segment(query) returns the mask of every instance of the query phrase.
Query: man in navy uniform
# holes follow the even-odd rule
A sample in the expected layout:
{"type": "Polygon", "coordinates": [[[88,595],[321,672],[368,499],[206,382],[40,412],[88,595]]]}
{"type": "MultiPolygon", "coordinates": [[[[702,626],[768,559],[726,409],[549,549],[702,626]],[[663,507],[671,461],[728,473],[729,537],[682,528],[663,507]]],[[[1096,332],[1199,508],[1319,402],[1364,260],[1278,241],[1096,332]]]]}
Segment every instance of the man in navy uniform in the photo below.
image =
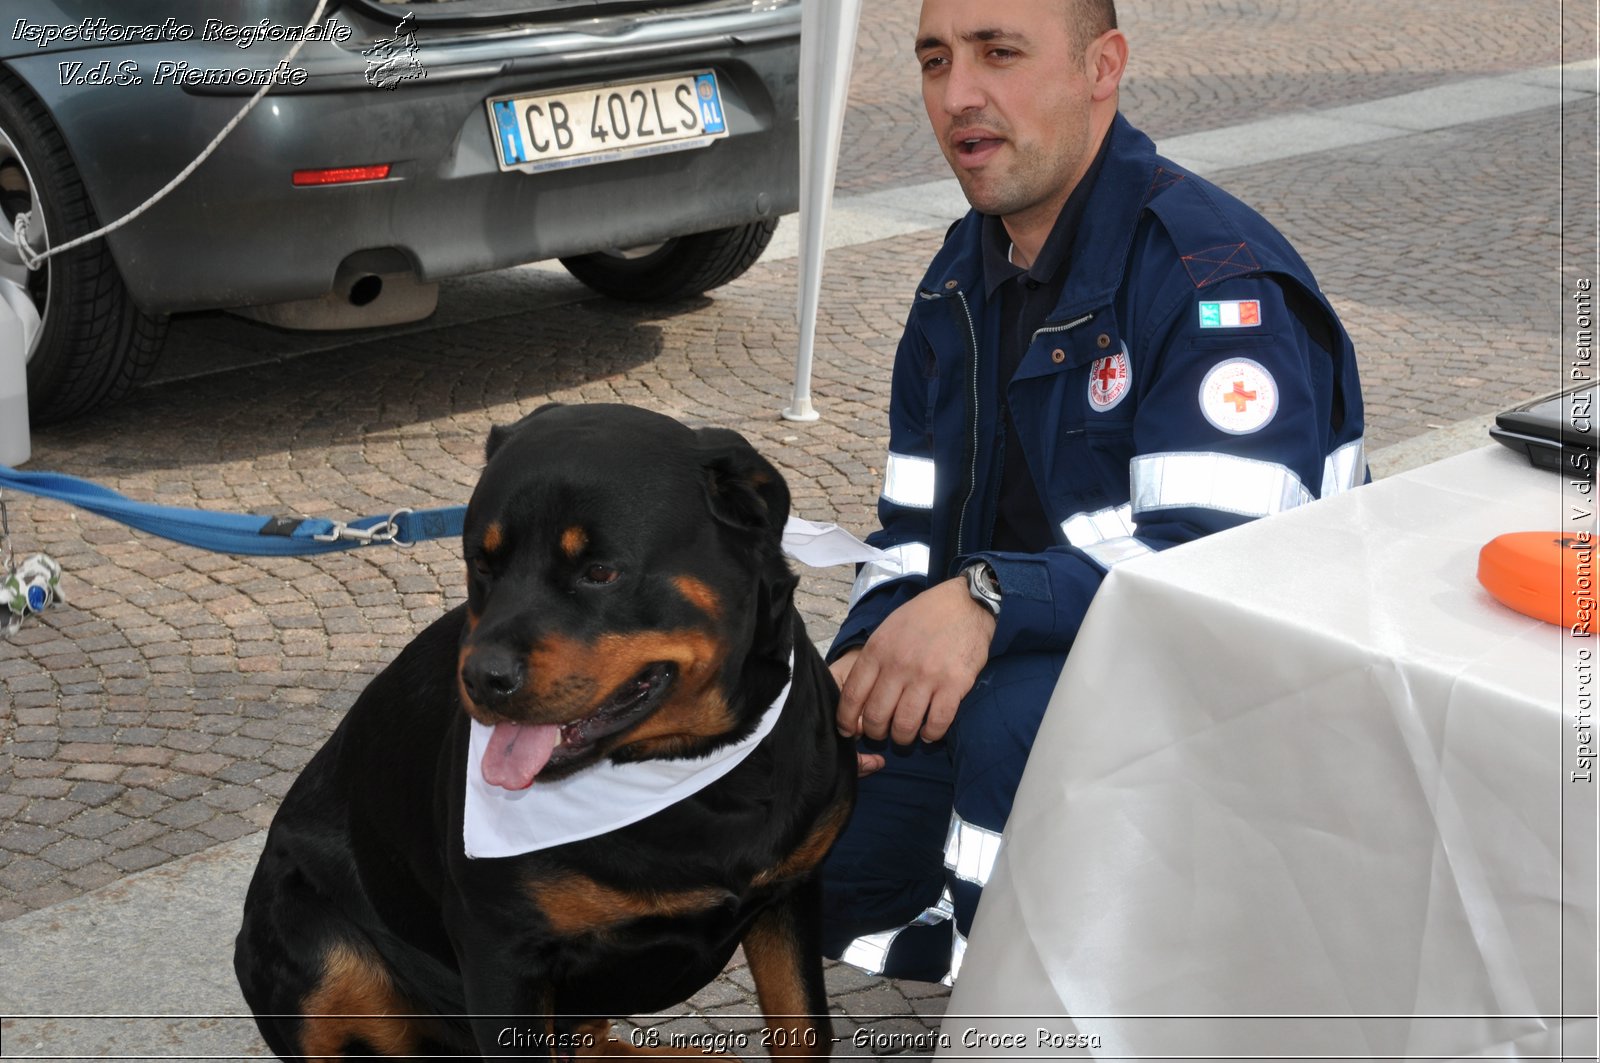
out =
{"type": "MultiPolygon", "coordinates": [[[[829,660],[841,688],[838,726],[861,739],[859,807],[825,866],[826,952],[878,974],[952,981],[1038,724],[1091,598],[1109,569],[1131,559],[1352,488],[1366,480],[1362,405],[1352,344],[1307,267],[1282,236],[1249,207],[1166,159],[1118,111],[1118,88],[1130,54],[1110,0],[924,0],[915,43],[928,119],[973,209],[952,228],[916,293],[893,367],[889,443],[875,544],[891,561],[862,567],[829,660]]],[[[1139,706],[1076,706],[1073,711],[1120,712],[1137,728],[1139,706]]],[[[1110,667],[1140,668],[1139,645],[1110,667]]]]}

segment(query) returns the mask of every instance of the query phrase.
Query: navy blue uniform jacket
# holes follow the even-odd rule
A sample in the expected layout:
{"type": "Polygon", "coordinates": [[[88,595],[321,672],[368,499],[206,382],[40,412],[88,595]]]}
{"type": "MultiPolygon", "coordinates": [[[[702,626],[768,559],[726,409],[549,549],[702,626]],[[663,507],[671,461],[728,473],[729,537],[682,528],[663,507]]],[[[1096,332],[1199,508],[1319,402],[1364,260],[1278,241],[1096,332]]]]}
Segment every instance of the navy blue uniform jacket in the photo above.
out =
{"type": "Polygon", "coordinates": [[[895,607],[979,557],[992,562],[1004,597],[990,654],[1067,650],[1104,575],[1118,563],[1351,488],[1366,480],[1362,404],[1352,343],[1299,255],[1259,214],[1203,179],[1156,155],[1153,143],[1118,114],[1108,134],[1111,143],[1073,246],[1069,278],[1049,321],[1035,335],[1006,393],[1027,462],[1057,541],[1044,553],[1018,554],[989,551],[1004,443],[995,363],[1000,332],[997,309],[984,301],[980,216],[972,211],[952,229],[917,292],[895,360],[880,529],[867,538],[893,560],[862,566],[832,656],[861,644],[895,607]]]}

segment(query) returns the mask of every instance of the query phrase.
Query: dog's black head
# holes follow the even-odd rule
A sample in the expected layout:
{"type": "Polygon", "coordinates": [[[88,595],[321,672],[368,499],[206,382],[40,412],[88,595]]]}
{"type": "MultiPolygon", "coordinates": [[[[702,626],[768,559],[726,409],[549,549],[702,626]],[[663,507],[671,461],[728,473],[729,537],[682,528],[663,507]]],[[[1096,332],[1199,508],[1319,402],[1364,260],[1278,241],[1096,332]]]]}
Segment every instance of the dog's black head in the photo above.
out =
{"type": "Polygon", "coordinates": [[[513,790],[562,776],[608,756],[617,761],[700,755],[748,733],[786,681],[795,579],[782,556],[780,538],[790,504],[782,476],[738,434],[724,429],[691,430],[670,418],[626,405],[545,406],[512,426],[491,431],[487,466],[470,500],[463,534],[470,592],[458,668],[460,697],[469,715],[496,730],[481,768],[487,781],[513,790]]]}

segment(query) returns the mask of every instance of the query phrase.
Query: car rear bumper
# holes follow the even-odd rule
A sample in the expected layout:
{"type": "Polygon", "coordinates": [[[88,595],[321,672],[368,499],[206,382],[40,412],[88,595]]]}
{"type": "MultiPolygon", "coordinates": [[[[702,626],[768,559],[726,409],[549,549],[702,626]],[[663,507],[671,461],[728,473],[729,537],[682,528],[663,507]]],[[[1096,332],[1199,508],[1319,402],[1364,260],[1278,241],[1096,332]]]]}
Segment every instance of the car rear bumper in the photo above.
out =
{"type": "MultiPolygon", "coordinates": [[[[338,15],[358,31],[344,43],[308,43],[294,64],[305,77],[275,87],[221,146],[173,195],[107,238],[133,298],[149,312],[167,312],[312,299],[329,291],[341,263],[361,252],[379,252],[429,280],[610,247],[629,247],[791,212],[798,200],[798,5],[768,8],[697,4],[702,17],[645,16],[594,20],[585,32],[485,26],[418,33],[415,57],[422,74],[387,88],[374,84],[361,48],[389,30],[355,9],[338,15]],[[534,174],[499,171],[485,101],[491,97],[706,69],[717,71],[731,135],[704,148],[534,174]],[[294,170],[389,163],[388,178],[361,184],[297,187],[290,182],[294,170]]],[[[271,68],[288,46],[258,43],[250,50],[201,43],[159,43],[13,56],[6,62],[41,96],[57,120],[102,221],[134,208],[187,164],[248,99],[251,86],[180,84],[170,73],[157,85],[160,63],[189,63],[192,69],[271,68]],[[141,84],[80,85],[61,73],[64,60],[90,71],[107,58],[113,75],[132,63],[141,84]]]]}

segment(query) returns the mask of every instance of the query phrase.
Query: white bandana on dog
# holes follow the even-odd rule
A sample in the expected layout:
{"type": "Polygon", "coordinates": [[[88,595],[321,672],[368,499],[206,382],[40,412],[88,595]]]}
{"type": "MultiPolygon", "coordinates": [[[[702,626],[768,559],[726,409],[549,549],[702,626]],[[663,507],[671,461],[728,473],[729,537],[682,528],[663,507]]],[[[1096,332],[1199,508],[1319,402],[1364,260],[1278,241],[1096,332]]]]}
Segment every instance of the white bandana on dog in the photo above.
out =
{"type": "Polygon", "coordinates": [[[776,725],[792,687],[794,656],[790,651],[790,678],[749,736],[699,759],[657,760],[620,764],[604,760],[557,781],[536,781],[525,790],[513,791],[485,782],[480,768],[494,729],[471,720],[464,819],[464,846],[468,858],[510,857],[589,838],[635,823],[701,790],[733,770],[776,725]]]}

